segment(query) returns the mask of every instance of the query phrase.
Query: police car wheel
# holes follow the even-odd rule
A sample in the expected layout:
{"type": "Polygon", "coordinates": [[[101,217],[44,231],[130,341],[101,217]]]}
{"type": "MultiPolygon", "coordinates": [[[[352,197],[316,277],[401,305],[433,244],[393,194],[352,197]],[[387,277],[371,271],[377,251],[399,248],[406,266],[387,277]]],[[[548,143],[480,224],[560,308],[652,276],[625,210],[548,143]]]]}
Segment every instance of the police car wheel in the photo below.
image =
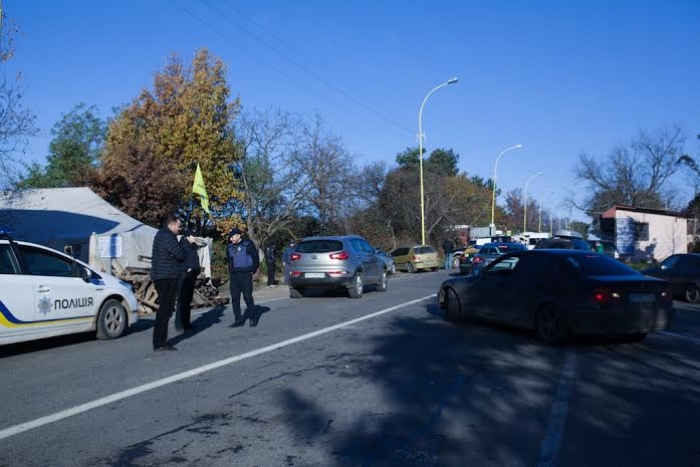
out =
{"type": "Polygon", "coordinates": [[[103,304],[97,318],[97,339],[114,339],[123,335],[127,327],[127,315],[126,310],[120,302],[114,299],[110,299],[103,304]]]}

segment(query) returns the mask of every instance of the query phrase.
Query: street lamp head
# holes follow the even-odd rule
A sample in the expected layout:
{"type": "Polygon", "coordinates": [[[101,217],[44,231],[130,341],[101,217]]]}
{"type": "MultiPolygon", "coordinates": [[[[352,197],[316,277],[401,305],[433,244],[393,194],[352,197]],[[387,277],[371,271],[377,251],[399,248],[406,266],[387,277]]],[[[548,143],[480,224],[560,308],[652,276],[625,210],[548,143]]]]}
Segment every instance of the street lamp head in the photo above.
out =
{"type": "Polygon", "coordinates": [[[450,79],[447,82],[447,84],[453,84],[458,82],[458,78],[456,77],[454,77],[450,79]]]}
{"type": "Polygon", "coordinates": [[[515,148],[522,148],[522,144],[518,144],[513,147],[515,148]]]}

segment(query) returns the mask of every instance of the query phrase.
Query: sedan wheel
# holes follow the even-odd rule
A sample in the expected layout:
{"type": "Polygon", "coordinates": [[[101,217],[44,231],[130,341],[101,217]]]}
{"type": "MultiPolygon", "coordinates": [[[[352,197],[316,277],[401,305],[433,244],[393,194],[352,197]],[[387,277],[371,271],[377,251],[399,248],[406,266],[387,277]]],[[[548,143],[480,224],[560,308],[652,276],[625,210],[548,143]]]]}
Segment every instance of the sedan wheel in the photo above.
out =
{"type": "Polygon", "coordinates": [[[688,302],[691,303],[698,303],[700,300],[700,290],[697,286],[693,285],[688,285],[685,292],[685,297],[688,302]]]}
{"type": "Polygon", "coordinates": [[[114,339],[120,337],[125,331],[127,327],[127,315],[125,307],[118,301],[114,299],[110,299],[103,304],[98,315],[97,322],[97,335],[98,339],[114,339]]]}
{"type": "Polygon", "coordinates": [[[449,321],[454,321],[460,318],[461,314],[461,305],[457,294],[453,288],[447,288],[445,294],[446,303],[445,304],[445,318],[449,321]]]}
{"type": "Polygon", "coordinates": [[[539,338],[544,342],[551,345],[559,345],[565,342],[570,337],[570,331],[562,313],[556,306],[548,306],[539,310],[536,315],[536,330],[539,338]]]}
{"type": "Polygon", "coordinates": [[[361,298],[363,293],[363,281],[361,273],[358,272],[354,278],[351,285],[348,289],[348,293],[351,298],[361,298]]]}

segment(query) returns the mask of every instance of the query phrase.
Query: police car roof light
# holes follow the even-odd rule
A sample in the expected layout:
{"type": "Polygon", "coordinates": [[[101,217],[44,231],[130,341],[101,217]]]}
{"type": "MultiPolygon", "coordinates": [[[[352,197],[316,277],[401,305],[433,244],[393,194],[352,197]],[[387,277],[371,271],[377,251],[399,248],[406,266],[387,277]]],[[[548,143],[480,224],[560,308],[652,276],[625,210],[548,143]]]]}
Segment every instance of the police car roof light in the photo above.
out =
{"type": "Polygon", "coordinates": [[[2,226],[0,226],[0,236],[4,236],[9,237],[11,232],[13,231],[10,227],[2,226]]]}

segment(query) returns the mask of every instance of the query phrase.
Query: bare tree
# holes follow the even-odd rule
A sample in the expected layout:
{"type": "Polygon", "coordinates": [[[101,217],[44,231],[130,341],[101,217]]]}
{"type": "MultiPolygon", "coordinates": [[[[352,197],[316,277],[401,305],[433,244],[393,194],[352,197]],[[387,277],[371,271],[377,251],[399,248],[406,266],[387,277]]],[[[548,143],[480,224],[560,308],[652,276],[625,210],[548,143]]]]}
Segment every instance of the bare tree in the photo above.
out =
{"type": "Polygon", "coordinates": [[[316,116],[312,123],[305,126],[300,137],[302,148],[296,153],[295,162],[307,178],[306,189],[309,213],[316,216],[325,230],[332,232],[341,228],[347,231],[347,225],[345,221],[353,212],[355,205],[352,201],[352,181],[357,170],[352,158],[343,144],[341,138],[329,131],[320,117],[316,116]]]}
{"type": "MultiPolygon", "coordinates": [[[[35,116],[23,103],[23,92],[21,84],[21,73],[13,77],[7,77],[4,66],[0,78],[0,188],[10,188],[17,182],[19,174],[19,158],[17,154],[23,152],[27,147],[29,138],[36,135],[38,131],[35,125],[35,116]]],[[[5,63],[14,56],[13,40],[18,30],[15,25],[7,21],[2,11],[2,19],[3,27],[0,33],[0,62],[5,63]]]]}
{"type": "Polygon", "coordinates": [[[236,130],[237,136],[242,152],[242,157],[238,164],[238,175],[241,180],[244,193],[241,209],[252,240],[262,247],[276,234],[289,229],[297,213],[304,210],[309,205],[308,191],[311,175],[298,162],[304,150],[298,135],[304,131],[303,124],[298,118],[283,110],[270,110],[268,111],[253,111],[240,117],[236,130]]]}
{"type": "Polygon", "coordinates": [[[574,207],[590,212],[600,212],[615,204],[652,208],[664,208],[673,201],[676,194],[674,189],[668,185],[669,180],[678,170],[678,162],[686,137],[678,127],[650,132],[642,131],[630,143],[616,147],[603,160],[599,160],[585,153],[581,154],[575,170],[576,178],[585,183],[588,196],[584,198],[582,204],[570,199],[574,207]]]}

